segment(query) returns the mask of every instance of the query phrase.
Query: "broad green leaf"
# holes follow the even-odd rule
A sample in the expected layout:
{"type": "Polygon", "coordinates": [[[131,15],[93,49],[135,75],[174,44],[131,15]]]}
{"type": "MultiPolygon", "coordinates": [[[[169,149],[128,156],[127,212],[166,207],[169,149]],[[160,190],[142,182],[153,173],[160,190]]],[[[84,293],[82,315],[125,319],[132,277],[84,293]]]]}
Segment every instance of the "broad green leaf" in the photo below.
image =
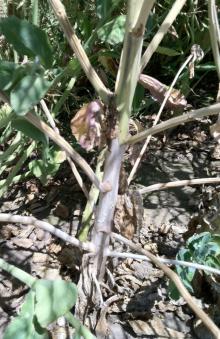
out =
{"type": "Polygon", "coordinates": [[[35,313],[38,321],[41,326],[45,327],[52,322],[69,311],[74,305],[76,301],[77,295],[77,289],[75,284],[61,280],[50,281],[48,280],[38,280],[33,287],[36,293],[36,304],[35,313]]]}
{"type": "Polygon", "coordinates": [[[43,76],[39,75],[28,75],[24,77],[18,82],[11,92],[10,99],[11,105],[17,115],[24,115],[38,103],[44,96],[47,92],[51,85],[51,83],[46,80],[43,76]]]}
{"type": "Polygon", "coordinates": [[[123,42],[125,31],[125,23],[126,19],[125,15],[120,15],[113,20],[103,25],[97,32],[97,34],[100,40],[103,42],[113,45],[118,44],[123,42]]]}
{"type": "Polygon", "coordinates": [[[211,240],[211,234],[208,232],[202,232],[204,233],[196,234],[195,234],[188,239],[186,243],[187,247],[192,251],[202,246],[200,245],[206,243],[211,240]]]}
{"type": "Polygon", "coordinates": [[[28,318],[33,319],[34,315],[35,299],[35,294],[31,289],[30,292],[26,295],[25,300],[21,308],[20,315],[26,317],[30,317],[28,318]]]}
{"type": "Polygon", "coordinates": [[[51,148],[50,149],[48,154],[49,160],[51,164],[59,164],[63,163],[66,159],[66,155],[64,151],[61,151],[58,147],[58,145],[57,147],[56,145],[51,148]]]}
{"type": "Polygon", "coordinates": [[[15,318],[12,321],[7,328],[4,335],[3,339],[49,339],[47,332],[38,326],[39,330],[39,332],[36,328],[34,323],[35,301],[35,293],[31,290],[26,296],[19,315],[15,318]]]}
{"type": "Polygon", "coordinates": [[[46,179],[45,166],[43,161],[41,160],[34,160],[30,162],[29,162],[28,166],[30,171],[32,172],[35,177],[42,179],[42,181],[45,181],[46,179]]]}
{"type": "Polygon", "coordinates": [[[54,163],[53,164],[48,162],[46,163],[42,160],[33,160],[28,165],[30,170],[33,174],[34,175],[41,180],[42,184],[46,184],[47,180],[52,176],[55,175],[58,170],[60,166],[60,164],[54,163]]]}
{"type": "Polygon", "coordinates": [[[22,306],[20,315],[13,319],[12,321],[7,328],[4,335],[4,339],[10,339],[14,338],[25,339],[31,339],[31,336],[34,329],[33,327],[34,305],[35,301],[34,300],[35,295],[32,291],[28,293],[22,306]]]}
{"type": "Polygon", "coordinates": [[[30,319],[22,316],[19,316],[12,320],[12,321],[8,326],[4,334],[3,339],[49,339],[49,336],[45,330],[43,333],[38,333],[35,329],[32,322],[30,322],[30,319]]]}
{"type": "Polygon", "coordinates": [[[26,120],[23,118],[17,118],[12,121],[12,127],[22,132],[27,136],[36,141],[40,141],[41,142],[46,146],[48,145],[48,140],[44,133],[42,132],[26,120]]]}
{"type": "Polygon", "coordinates": [[[32,333],[33,329],[33,325],[29,318],[19,316],[12,320],[12,321],[8,326],[4,334],[3,339],[15,339],[13,338],[22,339],[33,339],[32,333]]]}
{"type": "Polygon", "coordinates": [[[19,67],[18,65],[12,62],[2,61],[0,61],[0,89],[4,91],[8,90],[13,83],[14,79],[14,76],[15,72],[19,67]]]}
{"type": "MultiPolygon", "coordinates": [[[[194,277],[196,270],[196,269],[191,267],[179,266],[177,264],[176,269],[177,274],[180,276],[180,277],[186,288],[187,288],[192,294],[193,290],[191,283],[194,277]]],[[[177,255],[177,257],[176,255],[177,260],[188,261],[188,262],[192,261],[192,256],[191,252],[187,249],[181,249],[177,255]]]]}
{"type": "Polygon", "coordinates": [[[21,20],[14,16],[10,16],[6,18],[0,20],[0,32],[5,35],[8,42],[13,45],[14,49],[21,55],[26,55],[30,57],[38,56],[43,64],[48,68],[52,67],[53,57],[52,52],[46,33],[38,27],[33,25],[25,20],[21,20]]]}

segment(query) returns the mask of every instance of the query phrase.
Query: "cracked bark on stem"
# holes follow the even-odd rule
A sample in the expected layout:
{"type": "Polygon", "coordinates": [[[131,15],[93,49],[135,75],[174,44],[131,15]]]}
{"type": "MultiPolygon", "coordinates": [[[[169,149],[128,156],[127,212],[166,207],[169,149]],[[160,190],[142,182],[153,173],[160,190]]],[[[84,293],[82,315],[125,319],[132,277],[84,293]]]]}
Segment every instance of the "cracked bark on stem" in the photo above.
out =
{"type": "MultiPolygon", "coordinates": [[[[66,157],[67,155],[67,160],[76,179],[80,187],[85,195],[88,200],[89,198],[89,194],[83,182],[82,178],[79,173],[74,163],[65,151],[66,157]]],[[[60,135],[59,129],[56,126],[56,124],[44,100],[42,99],[40,102],[42,108],[50,124],[54,131],[60,135]]]]}
{"type": "Polygon", "coordinates": [[[102,99],[105,104],[108,104],[112,94],[110,90],[106,88],[91,64],[89,59],[84,50],[69,21],[67,14],[63,5],[60,0],[49,0],[50,3],[56,15],[64,33],[68,41],[70,46],[75,53],[77,58],[79,61],[84,72],[98,94],[102,99]]]}
{"type": "Polygon", "coordinates": [[[171,188],[187,186],[195,185],[210,184],[214,184],[220,182],[220,178],[218,177],[214,178],[203,178],[184,180],[177,181],[175,182],[159,183],[148,186],[138,190],[139,193],[142,194],[150,193],[151,192],[161,190],[165,190],[171,188]]]}
{"type": "Polygon", "coordinates": [[[75,238],[60,230],[47,222],[40,220],[36,219],[35,217],[27,216],[15,215],[4,213],[0,213],[0,222],[19,223],[29,225],[33,225],[36,227],[43,229],[43,230],[52,234],[64,241],[68,242],[77,247],[84,250],[91,252],[95,252],[95,250],[94,245],[90,242],[82,242],[75,238]]]}
{"type": "Polygon", "coordinates": [[[148,136],[157,134],[166,130],[170,128],[172,128],[184,123],[194,121],[192,120],[200,119],[206,116],[218,114],[220,110],[220,103],[218,103],[213,105],[199,109],[195,110],[193,110],[182,115],[168,120],[148,129],[147,131],[144,131],[126,139],[123,144],[133,144],[141,141],[148,137],[148,136]]]}
{"type": "Polygon", "coordinates": [[[183,284],[179,276],[168,267],[164,264],[159,261],[157,257],[148,251],[143,249],[139,246],[135,244],[134,244],[129,240],[125,238],[120,235],[114,233],[113,235],[112,233],[113,238],[125,244],[131,248],[133,250],[137,251],[145,256],[146,256],[158,267],[163,270],[163,271],[173,282],[179,291],[180,293],[187,303],[192,310],[197,316],[205,325],[215,337],[216,338],[220,339],[220,330],[204,311],[198,307],[192,297],[183,284]]]}
{"type": "Polygon", "coordinates": [[[143,69],[146,67],[154,52],[155,52],[163,38],[168,31],[168,30],[171,26],[180,12],[186,1],[187,0],[176,0],[168,14],[163,22],[160,27],[158,31],[153,38],[142,57],[141,64],[141,68],[140,73],[142,73],[143,69]]]}
{"type": "Polygon", "coordinates": [[[110,150],[107,154],[105,165],[103,182],[109,182],[112,187],[112,191],[101,195],[97,211],[92,240],[97,250],[92,269],[100,282],[104,276],[106,259],[104,252],[108,247],[110,239],[111,227],[113,220],[113,216],[116,204],[118,191],[118,184],[121,165],[125,147],[121,146],[119,142],[127,136],[132,103],[135,90],[139,74],[140,66],[141,53],[143,41],[143,37],[146,21],[155,0],[146,1],[144,0],[128,0],[128,10],[126,18],[125,38],[115,87],[116,99],[116,106],[119,116],[119,140],[117,138],[112,140],[110,150]]]}
{"type": "Polygon", "coordinates": [[[106,180],[110,183],[112,187],[112,191],[105,193],[100,194],[100,200],[98,206],[96,216],[95,223],[92,235],[92,242],[96,249],[96,255],[94,259],[94,268],[97,273],[97,279],[101,281],[105,272],[105,268],[106,258],[103,254],[106,248],[108,248],[110,237],[111,229],[115,207],[117,199],[119,175],[120,171],[121,163],[125,147],[119,145],[119,141],[115,138],[112,142],[110,151],[108,151],[105,164],[104,171],[104,176],[103,180],[106,181],[106,180]]]}

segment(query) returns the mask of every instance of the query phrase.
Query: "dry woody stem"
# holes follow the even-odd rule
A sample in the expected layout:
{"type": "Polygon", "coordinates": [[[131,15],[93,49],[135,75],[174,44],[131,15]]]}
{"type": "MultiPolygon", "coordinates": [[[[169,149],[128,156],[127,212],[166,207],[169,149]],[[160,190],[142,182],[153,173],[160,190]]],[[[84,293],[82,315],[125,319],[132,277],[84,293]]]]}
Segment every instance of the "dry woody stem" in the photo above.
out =
{"type": "Polygon", "coordinates": [[[134,244],[129,240],[125,238],[120,235],[114,233],[113,236],[117,240],[122,242],[128,246],[132,249],[146,256],[158,267],[163,270],[163,271],[174,283],[182,296],[185,300],[189,306],[197,316],[197,317],[201,319],[205,325],[215,337],[216,338],[220,338],[220,330],[204,311],[200,308],[197,305],[190,294],[186,289],[179,277],[179,276],[168,267],[165,264],[161,263],[159,259],[154,255],[148,251],[143,249],[139,246],[134,244]]]}
{"type": "Polygon", "coordinates": [[[211,184],[215,184],[220,182],[220,177],[215,177],[217,178],[204,178],[192,179],[176,181],[173,182],[161,183],[154,184],[147,187],[145,187],[139,190],[140,195],[141,194],[145,194],[156,191],[161,190],[166,190],[166,189],[179,187],[196,185],[211,184]]]}
{"type": "Polygon", "coordinates": [[[124,143],[129,144],[134,144],[143,140],[148,137],[148,136],[157,134],[166,130],[191,121],[202,118],[209,115],[215,115],[219,113],[220,109],[220,103],[218,103],[213,105],[195,110],[193,110],[182,115],[168,120],[159,124],[133,136],[126,139],[124,143]]]}
{"type": "Polygon", "coordinates": [[[83,70],[98,94],[102,99],[105,104],[108,104],[112,94],[109,89],[107,89],[92,66],[89,59],[84,50],[69,21],[64,7],[60,0],[49,0],[50,3],[57,17],[70,46],[76,55],[76,56],[80,63],[83,70]]]}

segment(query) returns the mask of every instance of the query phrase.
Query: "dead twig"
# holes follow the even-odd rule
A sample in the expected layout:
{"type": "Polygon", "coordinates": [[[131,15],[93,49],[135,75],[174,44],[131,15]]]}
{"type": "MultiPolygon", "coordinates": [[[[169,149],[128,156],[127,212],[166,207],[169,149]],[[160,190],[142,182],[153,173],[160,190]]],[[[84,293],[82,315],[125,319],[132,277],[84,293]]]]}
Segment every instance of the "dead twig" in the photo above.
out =
{"type": "Polygon", "coordinates": [[[143,140],[149,136],[152,135],[150,136],[157,134],[166,130],[191,121],[203,118],[203,117],[211,115],[215,115],[219,113],[220,109],[220,103],[218,103],[213,105],[195,110],[190,111],[184,114],[174,118],[172,118],[168,120],[150,128],[133,136],[128,137],[123,143],[124,144],[134,144],[143,140]]]}
{"type": "Polygon", "coordinates": [[[105,87],[105,86],[92,66],[89,59],[84,50],[70,23],[68,18],[64,7],[60,0],[49,0],[50,4],[54,11],[55,15],[56,15],[70,46],[74,52],[81,65],[81,66],[85,73],[87,77],[105,104],[108,104],[110,99],[113,95],[111,91],[105,87]]]}
{"type": "MultiPolygon", "coordinates": [[[[178,79],[182,71],[191,60],[193,57],[191,53],[190,55],[186,60],[183,65],[182,64],[176,75],[168,90],[166,92],[164,99],[162,103],[155,119],[153,123],[153,126],[157,125],[158,122],[161,116],[163,109],[165,106],[170,96],[174,86],[178,79]]],[[[129,185],[133,178],[136,172],[143,155],[144,154],[151,139],[151,135],[149,136],[148,136],[143,146],[137,159],[136,160],[131,172],[128,178],[128,185],[129,185]]],[[[139,81],[140,83],[142,82],[140,81],[139,81]]]]}
{"type": "Polygon", "coordinates": [[[90,242],[82,242],[53,226],[47,222],[40,220],[36,219],[35,217],[29,216],[14,215],[5,213],[0,213],[0,222],[21,223],[21,224],[34,225],[34,226],[42,229],[45,231],[50,233],[66,242],[68,242],[73,245],[81,249],[91,252],[95,253],[95,248],[93,244],[90,242]]]}
{"type": "MultiPolygon", "coordinates": [[[[66,153],[67,159],[67,160],[78,183],[83,192],[88,200],[89,198],[89,194],[83,182],[82,178],[79,173],[74,163],[70,157],[66,153]]],[[[45,101],[42,99],[40,102],[42,108],[45,114],[46,115],[51,126],[56,133],[60,134],[59,130],[56,126],[56,124],[47,106],[45,101]]]]}
{"type": "Polygon", "coordinates": [[[67,141],[50,127],[38,117],[32,113],[30,112],[26,114],[25,118],[32,124],[40,130],[58,145],[62,149],[67,153],[69,157],[75,161],[82,169],[92,182],[101,192],[105,192],[110,190],[111,189],[108,184],[101,183],[90,166],[89,165],[81,155],[75,151],[67,141]]]}
{"type": "Polygon", "coordinates": [[[215,177],[217,178],[201,178],[195,179],[183,180],[165,183],[159,183],[148,186],[141,189],[139,191],[140,194],[144,194],[155,191],[161,190],[165,190],[169,188],[181,187],[186,186],[196,185],[209,184],[214,184],[220,182],[220,177],[215,177]]]}
{"type": "MultiPolygon", "coordinates": [[[[173,265],[178,266],[176,265],[182,266],[195,268],[196,269],[205,271],[210,272],[214,274],[220,275],[220,270],[206,265],[198,264],[193,262],[189,262],[185,261],[172,259],[162,258],[157,256],[157,259],[162,263],[164,263],[168,265],[173,265]]],[[[121,258],[132,258],[138,260],[151,261],[147,256],[131,253],[125,253],[121,252],[113,251],[108,250],[106,253],[107,256],[121,258]]]]}
{"type": "Polygon", "coordinates": [[[154,52],[155,52],[163,38],[166,34],[180,12],[186,1],[187,0],[176,0],[173,5],[171,9],[161,25],[159,29],[148,46],[145,52],[142,57],[141,62],[141,66],[140,73],[142,73],[143,69],[146,67],[154,52]]]}
{"type": "Polygon", "coordinates": [[[165,264],[161,263],[157,257],[148,251],[143,249],[139,246],[135,244],[131,241],[118,234],[114,233],[112,233],[112,237],[125,244],[135,251],[141,253],[145,256],[146,256],[158,267],[163,270],[163,271],[173,282],[179,291],[182,296],[185,300],[189,306],[197,316],[205,325],[215,337],[219,339],[220,337],[220,330],[205,312],[197,306],[192,297],[183,284],[179,276],[168,267],[165,264]]]}

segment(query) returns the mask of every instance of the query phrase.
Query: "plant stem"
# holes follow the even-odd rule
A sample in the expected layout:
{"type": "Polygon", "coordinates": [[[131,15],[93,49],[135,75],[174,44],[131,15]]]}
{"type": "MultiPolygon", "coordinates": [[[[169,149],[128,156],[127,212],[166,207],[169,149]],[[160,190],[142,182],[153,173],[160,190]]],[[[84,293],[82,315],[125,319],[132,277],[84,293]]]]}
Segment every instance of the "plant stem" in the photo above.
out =
{"type": "Polygon", "coordinates": [[[138,79],[140,70],[140,64],[143,41],[143,36],[147,19],[155,0],[146,1],[142,0],[137,1],[129,0],[128,3],[128,12],[126,18],[126,29],[124,43],[115,87],[116,99],[116,104],[119,115],[119,137],[121,144],[126,137],[127,138],[129,122],[134,94],[138,79]]]}
{"type": "MultiPolygon", "coordinates": [[[[215,274],[220,275],[220,270],[212,267],[210,266],[200,264],[192,262],[185,261],[172,259],[162,258],[157,256],[157,259],[162,263],[164,263],[168,265],[182,266],[196,268],[194,269],[202,270],[208,272],[214,273],[215,274]]],[[[137,260],[147,261],[151,261],[147,256],[131,253],[123,253],[115,251],[108,251],[107,250],[106,255],[110,257],[125,258],[131,258],[137,260]]]]}
{"type": "MultiPolygon", "coordinates": [[[[78,237],[80,241],[86,241],[87,239],[88,234],[89,230],[90,230],[92,217],[95,211],[95,206],[97,202],[99,195],[99,191],[95,185],[92,185],[92,186],[89,193],[89,198],[83,213],[82,220],[82,226],[80,229],[79,233],[79,237],[78,237]]],[[[101,168],[104,162],[104,157],[106,153],[106,149],[105,149],[99,154],[97,162],[96,171],[95,173],[101,182],[103,175],[103,171],[102,173],[101,168]]]]}
{"type": "Polygon", "coordinates": [[[101,98],[105,104],[109,105],[108,104],[112,95],[109,89],[107,89],[101,80],[92,66],[87,55],[84,50],[70,23],[68,18],[64,7],[60,0],[49,0],[50,3],[57,17],[70,46],[75,53],[80,63],[83,70],[98,94],[101,98]]]}
{"type": "Polygon", "coordinates": [[[9,273],[13,276],[18,279],[22,282],[30,287],[36,282],[36,279],[34,278],[29,274],[13,265],[9,264],[4,260],[0,258],[0,268],[9,273]]]}
{"type": "MultiPolygon", "coordinates": [[[[193,57],[191,54],[190,55],[183,64],[178,71],[167,92],[162,103],[155,119],[153,123],[153,126],[157,125],[158,122],[161,116],[163,109],[164,108],[169,97],[180,75],[183,70],[193,57]]],[[[149,136],[148,136],[144,144],[136,161],[128,178],[128,185],[129,185],[133,178],[136,172],[143,155],[144,154],[151,139],[151,135],[149,136]]]]}
{"type": "Polygon", "coordinates": [[[181,187],[186,186],[197,185],[210,184],[214,184],[220,182],[220,178],[218,177],[214,178],[202,178],[185,180],[175,181],[174,182],[160,183],[154,184],[147,187],[145,187],[139,190],[140,195],[141,194],[144,194],[155,191],[161,190],[165,190],[169,188],[181,187]]]}
{"type": "Polygon", "coordinates": [[[15,176],[29,156],[30,156],[36,145],[36,143],[34,142],[32,142],[29,147],[25,150],[20,158],[17,163],[10,172],[10,173],[3,184],[1,184],[0,189],[0,196],[2,196],[6,191],[11,183],[12,183],[15,176]]]}
{"type": "Polygon", "coordinates": [[[188,112],[180,116],[173,118],[170,119],[146,130],[131,137],[128,137],[124,142],[124,144],[133,144],[141,141],[148,137],[148,136],[157,134],[166,130],[170,128],[172,128],[184,123],[194,121],[192,120],[200,119],[206,116],[218,114],[220,110],[220,103],[218,103],[213,105],[195,110],[188,112]]]}
{"type": "Polygon", "coordinates": [[[218,45],[220,36],[219,38],[218,34],[219,30],[219,26],[216,8],[215,0],[209,0],[208,3],[209,26],[209,30],[211,43],[213,55],[215,63],[216,69],[218,75],[219,83],[220,81],[220,56],[219,45],[218,45]]]}
{"type": "MultiPolygon", "coordinates": [[[[74,163],[67,153],[66,152],[67,160],[75,177],[77,182],[80,187],[88,200],[89,196],[89,195],[84,183],[83,182],[82,178],[79,173],[74,163]]],[[[56,126],[55,120],[53,118],[43,98],[40,102],[42,108],[51,126],[56,133],[60,134],[59,130],[56,126]]]]}
{"type": "Polygon", "coordinates": [[[85,326],[81,324],[81,322],[77,319],[69,312],[65,314],[65,317],[70,324],[75,328],[76,332],[79,336],[80,339],[81,337],[81,336],[85,339],[94,339],[96,338],[85,326]]]}
{"type": "Polygon", "coordinates": [[[100,182],[96,176],[92,169],[86,161],[82,158],[80,154],[76,152],[64,138],[57,133],[40,119],[40,118],[34,115],[34,114],[30,112],[26,114],[25,118],[36,127],[39,129],[52,140],[62,149],[67,153],[70,158],[78,164],[89,178],[96,186],[96,187],[102,191],[105,191],[105,187],[100,182]]]}
{"type": "Polygon", "coordinates": [[[19,223],[28,225],[29,224],[34,225],[34,226],[42,229],[45,231],[50,233],[66,242],[67,242],[83,250],[84,250],[91,252],[95,252],[94,247],[92,243],[90,242],[82,242],[53,226],[47,222],[40,220],[39,220],[34,217],[30,217],[18,215],[14,215],[5,213],[0,213],[0,222],[19,223]]]}
{"type": "Polygon", "coordinates": [[[179,291],[182,296],[185,300],[189,306],[197,316],[198,318],[202,320],[205,325],[210,331],[214,336],[216,338],[220,338],[220,330],[204,311],[198,307],[196,303],[193,299],[192,297],[183,284],[179,276],[168,267],[165,264],[161,263],[157,257],[148,251],[141,248],[142,247],[135,244],[134,244],[129,240],[125,238],[120,235],[113,233],[113,237],[119,241],[120,241],[128,246],[132,249],[146,256],[158,267],[163,270],[163,271],[173,282],[179,291]]]}
{"type": "Polygon", "coordinates": [[[186,1],[187,0],[176,0],[168,14],[163,22],[160,27],[158,31],[154,36],[152,40],[148,46],[143,56],[142,56],[140,73],[142,73],[143,69],[146,67],[154,52],[155,52],[163,38],[168,31],[168,30],[171,26],[180,12],[186,1]]]}

